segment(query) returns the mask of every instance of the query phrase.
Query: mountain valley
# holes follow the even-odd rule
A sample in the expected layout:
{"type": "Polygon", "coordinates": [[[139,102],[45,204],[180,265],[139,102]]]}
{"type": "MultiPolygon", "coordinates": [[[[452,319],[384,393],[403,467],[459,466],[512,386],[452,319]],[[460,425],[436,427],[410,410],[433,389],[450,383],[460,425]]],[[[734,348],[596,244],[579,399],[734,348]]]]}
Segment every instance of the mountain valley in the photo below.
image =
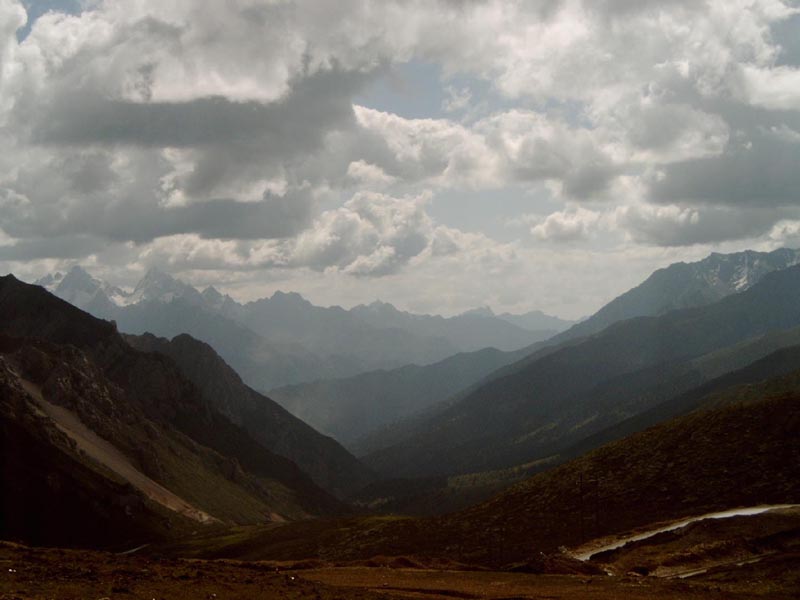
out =
{"type": "MultiPolygon", "coordinates": [[[[78,593],[182,594],[176,582],[186,580],[214,595],[235,588],[245,598],[260,586],[291,597],[295,593],[347,597],[494,597],[492,587],[501,585],[521,598],[566,594],[570,597],[610,598],[624,590],[633,597],[792,597],[799,563],[800,447],[800,270],[789,252],[719,256],[676,271],[694,274],[673,292],[681,305],[606,309],[543,342],[517,334],[481,311],[449,319],[409,315],[384,304],[326,310],[286,293],[250,309],[212,291],[199,292],[177,280],[152,273],[160,292],[145,284],[130,293],[103,284],[80,269],[45,282],[77,303],[120,318],[112,322],[100,320],[44,290],[7,276],[0,279],[0,410],[4,460],[0,554],[12,569],[0,579],[0,594],[35,595],[66,588],[78,593]],[[288,348],[320,347],[369,328],[373,335],[402,332],[425,357],[432,339],[452,354],[445,359],[279,387],[266,394],[247,384],[270,363],[284,371],[288,348]],[[599,331],[577,336],[576,329],[611,314],[621,317],[599,331]],[[493,327],[497,346],[458,352],[457,345],[481,344],[493,327]],[[61,568],[42,545],[71,547],[61,568]],[[159,578],[113,575],[133,563],[159,578]],[[32,573],[51,572],[61,588],[51,588],[32,573]],[[272,336],[259,323],[282,323],[272,336]],[[709,518],[718,511],[732,511],[728,518],[709,518]],[[726,277],[698,276],[709,269],[726,277]],[[742,259],[751,278],[742,278],[742,259]]],[[[531,322],[546,323],[548,318],[532,313],[531,322]]]]}

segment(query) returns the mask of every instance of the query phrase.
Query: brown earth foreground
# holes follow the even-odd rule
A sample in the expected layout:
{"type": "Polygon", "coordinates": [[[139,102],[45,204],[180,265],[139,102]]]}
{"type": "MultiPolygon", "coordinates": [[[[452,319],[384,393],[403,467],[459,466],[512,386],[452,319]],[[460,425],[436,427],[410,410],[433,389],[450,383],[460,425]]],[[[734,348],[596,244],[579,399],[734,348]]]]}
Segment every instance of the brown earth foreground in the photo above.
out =
{"type": "Polygon", "coordinates": [[[263,598],[355,599],[404,598],[451,599],[599,599],[691,599],[695,598],[727,600],[797,598],[796,589],[774,582],[764,589],[753,585],[753,574],[746,570],[734,581],[693,580],[689,581],[660,579],[649,577],[626,577],[550,575],[484,571],[468,571],[357,566],[303,568],[302,564],[164,559],[135,555],[124,556],[98,552],[54,549],[36,549],[9,543],[0,543],[0,599],[177,599],[187,598],[213,600],[263,598]]]}

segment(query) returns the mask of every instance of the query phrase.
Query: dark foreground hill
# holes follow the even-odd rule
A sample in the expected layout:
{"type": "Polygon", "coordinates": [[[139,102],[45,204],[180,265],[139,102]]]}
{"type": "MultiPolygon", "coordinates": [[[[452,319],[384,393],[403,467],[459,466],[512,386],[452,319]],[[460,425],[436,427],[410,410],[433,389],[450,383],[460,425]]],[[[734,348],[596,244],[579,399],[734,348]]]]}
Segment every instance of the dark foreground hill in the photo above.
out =
{"type": "Polygon", "coordinates": [[[268,450],[217,411],[168,357],[136,351],[121,338],[113,324],[96,319],[42,290],[7,276],[0,279],[0,426],[2,430],[2,514],[0,537],[52,544],[114,544],[144,539],[148,541],[209,524],[265,522],[339,512],[345,508],[317,485],[291,461],[268,450]]]}

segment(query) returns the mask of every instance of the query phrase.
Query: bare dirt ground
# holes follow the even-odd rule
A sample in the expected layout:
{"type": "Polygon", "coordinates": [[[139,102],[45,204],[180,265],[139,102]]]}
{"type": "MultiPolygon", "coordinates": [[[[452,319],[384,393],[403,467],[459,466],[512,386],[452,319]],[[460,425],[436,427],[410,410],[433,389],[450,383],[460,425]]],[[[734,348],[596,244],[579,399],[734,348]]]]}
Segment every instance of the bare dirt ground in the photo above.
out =
{"type": "Polygon", "coordinates": [[[366,600],[419,598],[433,600],[454,599],[595,599],[666,600],[691,599],[742,600],[796,598],[795,591],[772,588],[767,593],[745,586],[740,589],[737,582],[692,582],[644,577],[623,577],[544,575],[520,573],[372,567],[330,567],[302,569],[300,564],[288,569],[275,563],[160,559],[136,554],[123,556],[97,552],[53,549],[36,549],[0,542],[0,600],[55,599],[203,599],[207,600],[271,598],[330,600],[366,600]]]}
{"type": "Polygon", "coordinates": [[[272,565],[221,561],[188,561],[176,559],[153,559],[135,554],[124,556],[96,552],[53,549],[34,549],[0,542],[0,600],[52,599],[81,600],[119,599],[128,600],[221,600],[270,599],[274,598],[328,600],[340,599],[377,600],[382,596],[366,591],[350,588],[344,593],[327,585],[309,582],[293,574],[279,571],[272,565]]]}

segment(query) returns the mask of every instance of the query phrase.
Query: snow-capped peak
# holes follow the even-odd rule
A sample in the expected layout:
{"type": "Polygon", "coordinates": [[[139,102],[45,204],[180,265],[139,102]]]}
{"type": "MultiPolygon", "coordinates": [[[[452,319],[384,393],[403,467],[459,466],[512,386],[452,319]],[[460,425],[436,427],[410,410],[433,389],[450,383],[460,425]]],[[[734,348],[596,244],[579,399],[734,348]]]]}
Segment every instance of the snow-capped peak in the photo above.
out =
{"type": "Polygon", "coordinates": [[[151,301],[170,302],[176,298],[180,298],[199,303],[204,302],[201,294],[193,287],[156,268],[151,268],[139,282],[130,297],[129,303],[133,304],[144,301],[151,301]]]}
{"type": "Polygon", "coordinates": [[[93,305],[104,304],[109,302],[118,303],[118,300],[128,295],[125,291],[93,276],[81,267],[76,265],[63,276],[59,273],[40,279],[37,283],[44,286],[54,294],[76,306],[86,309],[93,305]]]}
{"type": "Polygon", "coordinates": [[[34,285],[38,285],[46,289],[51,292],[55,290],[63,278],[63,273],[57,272],[56,273],[47,275],[41,278],[37,279],[34,283],[34,285]]]}

